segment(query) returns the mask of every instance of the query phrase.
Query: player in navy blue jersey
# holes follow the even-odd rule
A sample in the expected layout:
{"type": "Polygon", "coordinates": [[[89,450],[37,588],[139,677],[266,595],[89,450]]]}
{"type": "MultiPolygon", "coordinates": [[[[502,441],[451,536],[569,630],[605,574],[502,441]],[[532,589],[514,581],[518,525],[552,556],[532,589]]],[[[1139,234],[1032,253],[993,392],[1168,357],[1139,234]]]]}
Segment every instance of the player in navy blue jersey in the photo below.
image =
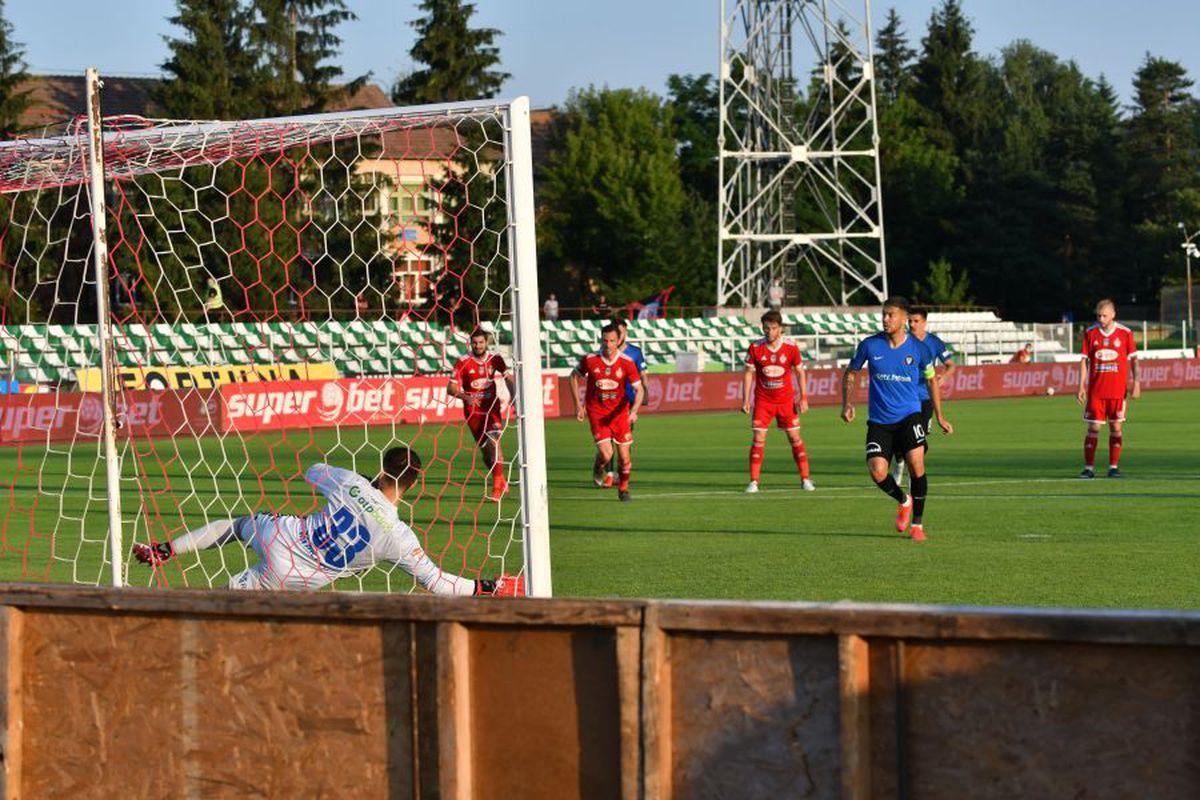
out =
{"type": "MultiPolygon", "coordinates": [[[[612,323],[617,327],[618,335],[618,351],[634,362],[640,375],[645,376],[647,365],[641,348],[628,342],[628,320],[618,319],[612,323]]],[[[597,486],[612,487],[616,479],[613,469],[613,462],[609,461],[607,467],[594,469],[593,479],[597,486]]],[[[625,395],[632,408],[636,394],[634,385],[627,379],[625,385],[625,395]]],[[[631,422],[631,431],[633,426],[631,422]]]]}
{"type": "Polygon", "coordinates": [[[896,521],[897,531],[904,532],[912,521],[911,538],[917,541],[924,540],[923,517],[927,486],[924,462],[925,425],[921,413],[920,383],[923,375],[927,380],[934,414],[940,427],[948,436],[954,429],[942,414],[940,390],[934,376],[933,361],[928,349],[907,332],[909,302],[901,297],[892,297],[884,302],[882,312],[883,331],[863,340],[859,345],[843,376],[843,398],[842,419],[848,423],[855,419],[855,409],[850,400],[853,373],[865,367],[869,369],[869,412],[866,443],[867,464],[870,475],[880,489],[895,499],[899,505],[896,521]],[[911,494],[905,494],[888,470],[894,453],[903,454],[911,475],[911,494]]]}
{"type": "MultiPolygon", "coordinates": [[[[954,372],[956,368],[952,354],[944,341],[939,336],[927,330],[928,312],[924,307],[912,306],[908,316],[908,327],[911,335],[927,348],[935,369],[940,364],[944,366],[944,370],[936,375],[934,379],[939,385],[954,372]]],[[[933,408],[930,394],[926,379],[922,376],[920,387],[923,425],[927,436],[924,449],[927,454],[929,448],[928,435],[931,431],[933,408]]],[[[904,456],[899,453],[895,455],[896,463],[893,476],[898,484],[901,480],[904,472],[904,456]]]]}

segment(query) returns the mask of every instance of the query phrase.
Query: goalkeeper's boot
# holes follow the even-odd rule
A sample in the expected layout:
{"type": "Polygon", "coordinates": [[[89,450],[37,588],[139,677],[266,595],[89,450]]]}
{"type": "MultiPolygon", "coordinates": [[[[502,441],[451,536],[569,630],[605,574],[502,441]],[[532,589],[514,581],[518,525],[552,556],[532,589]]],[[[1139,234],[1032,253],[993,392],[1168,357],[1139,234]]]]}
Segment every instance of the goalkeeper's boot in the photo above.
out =
{"type": "Polygon", "coordinates": [[[815,491],[815,485],[811,479],[806,478],[802,480],[802,490],[812,492],[810,491],[815,491]]]}
{"type": "Polygon", "coordinates": [[[1094,468],[1087,466],[1080,472],[1080,479],[1092,479],[1095,477],[1094,468]]]}
{"type": "Polygon", "coordinates": [[[926,539],[922,524],[917,523],[912,525],[910,531],[910,538],[914,541],[925,541],[926,539]]]}
{"type": "Polygon", "coordinates": [[[628,490],[621,490],[618,495],[620,502],[631,502],[632,498],[628,490]]]}
{"type": "Polygon", "coordinates": [[[898,532],[904,532],[907,528],[911,519],[913,508],[913,504],[911,495],[907,495],[904,503],[898,505],[898,510],[895,522],[895,527],[898,532]]]}
{"type": "Polygon", "coordinates": [[[476,581],[475,596],[522,597],[526,596],[524,575],[515,575],[502,574],[494,580],[482,579],[476,581]]]}
{"type": "Polygon", "coordinates": [[[141,563],[156,566],[168,561],[174,554],[173,548],[170,542],[161,542],[150,545],[136,542],[132,547],[132,552],[135,558],[141,563]]]}
{"type": "Polygon", "coordinates": [[[1116,466],[1110,466],[1107,473],[1107,478],[1121,478],[1123,477],[1118,467],[1116,466]]]}
{"type": "Polygon", "coordinates": [[[745,493],[758,493],[759,489],[758,482],[755,480],[751,480],[747,486],[746,485],[745,493]]]}
{"type": "Polygon", "coordinates": [[[605,488],[612,488],[615,484],[615,475],[611,472],[607,472],[603,480],[602,486],[605,488]]]}

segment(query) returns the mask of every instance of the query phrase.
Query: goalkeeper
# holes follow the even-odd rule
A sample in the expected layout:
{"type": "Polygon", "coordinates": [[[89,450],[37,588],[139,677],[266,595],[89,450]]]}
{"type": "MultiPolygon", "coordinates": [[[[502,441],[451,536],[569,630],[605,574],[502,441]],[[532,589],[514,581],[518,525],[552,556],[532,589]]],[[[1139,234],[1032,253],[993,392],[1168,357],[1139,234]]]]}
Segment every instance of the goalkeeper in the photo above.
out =
{"type": "Polygon", "coordinates": [[[328,502],[322,510],[305,517],[258,514],[214,521],[167,542],[132,545],[136,560],[156,567],[182,553],[222,546],[236,539],[258,555],[258,563],[231,578],[229,588],[314,591],[338,579],[362,573],[382,562],[395,563],[412,575],[421,586],[434,594],[524,596],[524,577],[504,575],[495,580],[474,580],[443,571],[427,556],[411,528],[400,520],[396,510],[405,492],[420,478],[421,458],[407,447],[392,447],[383,456],[381,472],[372,482],[354,472],[322,463],[311,465],[304,477],[328,502]]]}

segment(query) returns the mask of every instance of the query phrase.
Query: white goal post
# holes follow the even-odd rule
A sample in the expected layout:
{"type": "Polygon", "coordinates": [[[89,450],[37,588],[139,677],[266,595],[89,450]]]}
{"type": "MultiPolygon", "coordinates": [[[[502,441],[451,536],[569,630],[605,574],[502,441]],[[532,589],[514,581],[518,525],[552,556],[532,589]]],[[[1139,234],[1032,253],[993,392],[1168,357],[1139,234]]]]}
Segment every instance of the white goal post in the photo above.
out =
{"type": "MultiPolygon", "coordinates": [[[[222,586],[255,558],[236,543],[181,556],[151,570],[128,562],[133,543],[160,544],[213,520],[255,514],[304,515],[323,501],[302,478],[307,467],[320,461],[373,476],[387,447],[407,444],[423,459],[422,481],[407,494],[399,513],[444,571],[478,579],[521,573],[530,596],[551,596],[544,415],[557,407],[554,377],[542,375],[528,98],[224,122],[102,117],[103,84],[88,70],[89,115],[39,135],[0,143],[0,346],[18,389],[0,400],[0,487],[7,496],[0,578],[122,585],[222,586]],[[509,405],[504,377],[496,373],[498,437],[476,437],[446,385],[474,330],[489,333],[492,351],[505,360],[516,392],[509,405]]],[[[394,565],[383,564],[337,582],[339,589],[412,591],[414,582],[394,565]]]]}

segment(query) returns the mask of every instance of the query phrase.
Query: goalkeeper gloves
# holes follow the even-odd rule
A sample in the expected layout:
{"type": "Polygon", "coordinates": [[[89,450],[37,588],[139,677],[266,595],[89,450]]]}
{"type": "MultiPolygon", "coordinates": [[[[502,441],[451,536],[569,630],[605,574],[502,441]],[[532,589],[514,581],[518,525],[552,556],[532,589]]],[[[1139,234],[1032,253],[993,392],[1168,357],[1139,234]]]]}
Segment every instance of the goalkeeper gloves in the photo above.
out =
{"type": "Polygon", "coordinates": [[[162,542],[149,545],[138,543],[134,544],[132,550],[134,557],[141,563],[155,566],[163,563],[170,559],[174,554],[173,548],[170,542],[162,542]]]}
{"type": "Polygon", "coordinates": [[[496,580],[480,579],[475,581],[475,596],[525,597],[525,583],[524,576],[501,574],[496,580]]]}

